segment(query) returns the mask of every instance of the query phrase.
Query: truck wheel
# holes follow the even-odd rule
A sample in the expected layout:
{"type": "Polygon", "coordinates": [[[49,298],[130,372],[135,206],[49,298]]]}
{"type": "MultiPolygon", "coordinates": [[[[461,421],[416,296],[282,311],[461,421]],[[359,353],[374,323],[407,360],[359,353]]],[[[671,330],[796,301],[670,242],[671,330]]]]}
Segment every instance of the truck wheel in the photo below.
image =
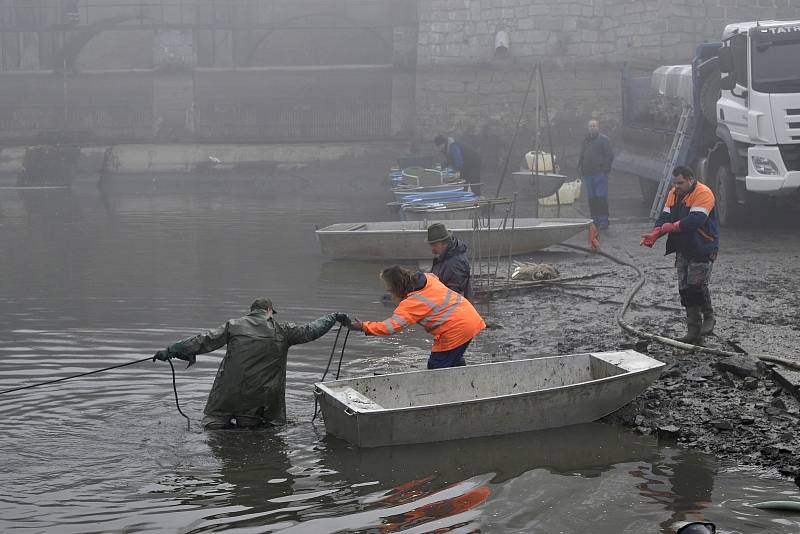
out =
{"type": "Polygon", "coordinates": [[[717,214],[719,221],[722,226],[729,226],[734,225],[739,217],[740,208],[736,200],[735,179],[727,165],[721,165],[716,172],[712,187],[715,197],[717,214]]]}
{"type": "Polygon", "coordinates": [[[643,202],[648,205],[652,205],[654,199],[658,188],[658,182],[653,180],[648,179],[643,177],[639,177],[639,183],[642,196],[643,202]]]}

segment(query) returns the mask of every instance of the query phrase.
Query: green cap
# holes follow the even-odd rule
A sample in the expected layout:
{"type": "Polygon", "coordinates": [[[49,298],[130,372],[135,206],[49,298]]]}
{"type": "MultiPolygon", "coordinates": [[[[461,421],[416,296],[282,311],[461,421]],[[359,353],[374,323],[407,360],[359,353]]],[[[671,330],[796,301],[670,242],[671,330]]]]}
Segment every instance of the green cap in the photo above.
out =
{"type": "Polygon", "coordinates": [[[274,308],[271,299],[267,298],[257,298],[251,305],[250,310],[253,311],[260,309],[263,310],[267,310],[272,309],[273,313],[279,313],[274,308]]]}
{"type": "Polygon", "coordinates": [[[427,229],[427,242],[432,243],[447,240],[452,236],[452,232],[449,231],[443,223],[432,223],[427,229]]]}

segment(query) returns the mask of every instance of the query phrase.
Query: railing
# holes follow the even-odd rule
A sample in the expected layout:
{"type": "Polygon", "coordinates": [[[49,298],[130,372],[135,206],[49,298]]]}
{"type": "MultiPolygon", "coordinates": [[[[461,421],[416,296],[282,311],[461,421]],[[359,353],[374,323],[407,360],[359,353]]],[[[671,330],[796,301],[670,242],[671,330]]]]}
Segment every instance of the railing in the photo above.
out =
{"type": "Polygon", "coordinates": [[[4,107],[0,108],[0,131],[5,138],[33,139],[51,132],[85,132],[87,137],[115,138],[128,140],[143,137],[152,130],[152,113],[144,113],[131,106],[106,106],[70,105],[65,109],[63,105],[24,106],[4,107]]]}
{"type": "MultiPolygon", "coordinates": [[[[127,23],[147,26],[228,29],[290,29],[294,28],[315,29],[391,28],[403,25],[412,25],[415,21],[394,17],[372,17],[368,20],[359,20],[359,9],[345,9],[348,3],[357,7],[389,5],[387,0],[346,0],[342,2],[287,2],[279,0],[96,0],[0,0],[0,31],[39,31],[51,29],[67,29],[79,25],[87,25],[112,16],[125,15],[134,15],[137,20],[127,23]],[[313,23],[308,17],[326,16],[325,22],[313,23]],[[292,6],[294,14],[287,19],[287,5],[292,6]],[[312,8],[304,12],[304,4],[312,8]],[[319,9],[327,3],[327,8],[319,9]]],[[[390,0],[399,4],[406,3],[410,4],[412,0],[390,0]]]]}

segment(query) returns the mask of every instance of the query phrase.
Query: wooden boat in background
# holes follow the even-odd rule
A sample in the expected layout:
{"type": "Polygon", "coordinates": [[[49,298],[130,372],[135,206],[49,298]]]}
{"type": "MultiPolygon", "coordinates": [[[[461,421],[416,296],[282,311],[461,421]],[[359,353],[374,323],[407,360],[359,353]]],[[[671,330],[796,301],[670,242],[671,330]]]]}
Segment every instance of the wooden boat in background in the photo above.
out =
{"type": "Polygon", "coordinates": [[[572,425],[594,421],[619,409],[642,393],[660,374],[665,364],[633,350],[555,356],[423,371],[414,371],[317,383],[314,390],[321,407],[327,432],[360,447],[369,447],[445,441],[466,438],[506,434],[572,425]]]}
{"type": "MultiPolygon", "coordinates": [[[[434,216],[426,221],[399,221],[338,223],[316,230],[323,255],[334,258],[363,259],[430,259],[431,252],[426,240],[428,224],[438,221],[434,216]]],[[[482,225],[480,229],[474,229],[474,219],[445,220],[448,228],[469,247],[471,254],[481,257],[527,254],[567,240],[589,227],[591,220],[563,218],[517,218],[513,222],[500,219],[489,221],[490,226],[482,225]]]]}

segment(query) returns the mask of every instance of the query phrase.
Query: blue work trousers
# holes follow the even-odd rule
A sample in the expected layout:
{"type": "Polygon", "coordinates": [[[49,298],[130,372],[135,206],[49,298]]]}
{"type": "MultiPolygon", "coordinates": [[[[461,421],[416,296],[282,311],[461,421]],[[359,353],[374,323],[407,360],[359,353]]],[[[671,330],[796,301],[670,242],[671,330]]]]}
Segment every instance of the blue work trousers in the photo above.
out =
{"type": "Polygon", "coordinates": [[[460,366],[465,366],[466,364],[463,356],[471,340],[451,350],[438,352],[431,352],[427,365],[427,369],[436,369],[460,366]]]}
{"type": "Polygon", "coordinates": [[[587,193],[591,216],[595,224],[601,228],[607,228],[609,224],[608,199],[608,173],[595,173],[595,174],[583,176],[583,182],[586,186],[587,193]]]}

